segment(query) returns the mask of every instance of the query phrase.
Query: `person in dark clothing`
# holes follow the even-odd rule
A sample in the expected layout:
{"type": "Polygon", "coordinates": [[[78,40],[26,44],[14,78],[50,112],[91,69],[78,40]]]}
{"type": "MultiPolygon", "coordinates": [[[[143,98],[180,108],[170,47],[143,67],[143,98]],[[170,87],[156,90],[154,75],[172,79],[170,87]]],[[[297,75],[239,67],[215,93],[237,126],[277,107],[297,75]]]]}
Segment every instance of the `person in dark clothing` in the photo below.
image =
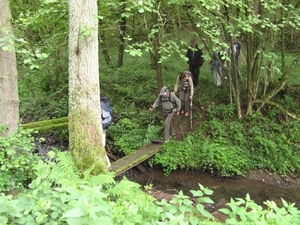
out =
{"type": "MultiPolygon", "coordinates": [[[[102,143],[104,148],[105,148],[106,142],[106,133],[109,126],[111,125],[112,121],[112,116],[107,105],[108,104],[109,106],[109,98],[105,96],[106,97],[100,97],[101,115],[102,120],[101,123],[103,131],[102,138],[102,143]]],[[[111,164],[109,159],[106,153],[107,167],[108,168],[106,169],[111,170],[111,164]]]]}
{"type": "Polygon", "coordinates": [[[226,81],[227,79],[227,78],[225,70],[223,68],[227,66],[225,58],[224,52],[223,52],[219,49],[218,49],[214,52],[213,57],[213,58],[211,61],[211,70],[213,74],[214,78],[214,82],[217,87],[219,87],[222,83],[222,76],[226,81]],[[222,66],[223,64],[223,67],[222,66]]]}
{"type": "Polygon", "coordinates": [[[196,43],[195,39],[192,39],[191,41],[191,45],[188,49],[186,55],[186,56],[188,59],[187,63],[189,64],[189,71],[192,73],[193,77],[193,81],[194,87],[195,89],[198,84],[199,75],[200,71],[200,68],[203,64],[204,60],[203,57],[203,53],[201,49],[200,50],[198,46],[196,43]]]}
{"type": "Polygon", "coordinates": [[[234,47],[235,61],[237,68],[239,64],[239,58],[241,51],[242,46],[239,41],[235,38],[234,41],[234,47]]]}

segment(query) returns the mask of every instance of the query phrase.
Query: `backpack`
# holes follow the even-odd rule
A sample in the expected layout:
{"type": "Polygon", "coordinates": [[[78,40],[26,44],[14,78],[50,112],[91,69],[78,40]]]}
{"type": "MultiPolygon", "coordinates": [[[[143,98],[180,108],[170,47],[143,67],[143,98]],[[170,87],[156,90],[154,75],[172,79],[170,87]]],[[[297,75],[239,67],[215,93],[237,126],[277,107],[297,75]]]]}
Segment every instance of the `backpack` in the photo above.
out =
{"type": "Polygon", "coordinates": [[[184,71],[183,73],[187,74],[188,75],[193,79],[193,74],[189,71],[184,71]]]}
{"type": "Polygon", "coordinates": [[[171,112],[175,107],[176,109],[176,103],[172,101],[171,100],[171,92],[169,92],[168,100],[163,100],[161,95],[160,98],[161,102],[166,102],[170,101],[173,105],[173,108],[169,110],[171,112]]]}
{"type": "Polygon", "coordinates": [[[189,71],[183,71],[182,73],[181,71],[180,79],[182,88],[185,90],[187,90],[191,87],[190,86],[189,80],[183,80],[186,76],[187,74],[193,81],[193,74],[189,71]],[[183,75],[185,76],[182,76],[183,75]]]}
{"type": "MultiPolygon", "coordinates": [[[[224,64],[225,60],[226,61],[224,57],[224,53],[222,51],[222,54],[220,50],[217,50],[216,53],[216,57],[218,57],[220,61],[224,64]]],[[[218,59],[216,58],[215,58],[216,60],[218,59]]]]}
{"type": "Polygon", "coordinates": [[[113,110],[111,106],[109,101],[109,97],[105,96],[103,97],[101,97],[100,100],[101,101],[104,103],[105,103],[106,109],[110,114],[111,116],[111,120],[109,124],[108,123],[107,127],[110,126],[114,119],[113,112],[113,110]]]}

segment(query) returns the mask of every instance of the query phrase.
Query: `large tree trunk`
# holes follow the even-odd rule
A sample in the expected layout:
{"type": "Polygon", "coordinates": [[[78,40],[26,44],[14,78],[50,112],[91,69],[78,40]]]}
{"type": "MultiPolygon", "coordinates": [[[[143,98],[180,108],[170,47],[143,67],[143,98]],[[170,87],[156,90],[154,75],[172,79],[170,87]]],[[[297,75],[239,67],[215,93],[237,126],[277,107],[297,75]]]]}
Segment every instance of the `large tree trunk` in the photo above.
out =
{"type": "Polygon", "coordinates": [[[18,87],[18,83],[16,63],[16,59],[14,45],[14,36],[12,26],[10,21],[11,17],[11,14],[8,0],[2,0],[0,3],[1,12],[0,15],[0,39],[2,39],[0,47],[0,110],[0,126],[4,126],[8,128],[4,135],[10,135],[18,129],[19,115],[19,108],[18,87]]]}
{"type": "Polygon", "coordinates": [[[99,76],[98,47],[98,32],[97,9],[97,0],[69,0],[69,28],[70,32],[69,39],[69,148],[76,164],[77,168],[81,171],[85,171],[91,169],[92,174],[97,174],[107,172],[106,152],[102,144],[102,129],[101,122],[99,76]]]}

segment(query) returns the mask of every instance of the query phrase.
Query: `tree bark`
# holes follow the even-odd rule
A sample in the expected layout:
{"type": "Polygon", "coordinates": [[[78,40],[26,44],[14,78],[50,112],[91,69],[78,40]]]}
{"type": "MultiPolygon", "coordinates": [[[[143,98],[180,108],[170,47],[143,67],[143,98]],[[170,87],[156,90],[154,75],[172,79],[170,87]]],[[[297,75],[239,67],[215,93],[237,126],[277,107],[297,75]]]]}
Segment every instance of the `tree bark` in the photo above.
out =
{"type": "MultiPolygon", "coordinates": [[[[161,23],[158,18],[158,13],[154,11],[153,13],[152,11],[153,18],[153,22],[156,30],[157,29],[159,30],[154,33],[154,38],[153,42],[154,60],[156,72],[157,83],[158,93],[159,91],[163,85],[162,70],[162,68],[160,60],[161,56],[159,51],[161,46],[160,45],[160,34],[158,31],[160,31],[161,27],[161,23]]],[[[161,10],[160,9],[160,7],[161,1],[157,1],[156,4],[157,11],[161,10]]]]}
{"type": "MultiPolygon", "coordinates": [[[[119,31],[120,31],[119,38],[119,47],[118,62],[118,66],[119,68],[123,66],[124,50],[125,49],[124,44],[124,38],[126,31],[126,17],[122,17],[121,19],[119,31]]],[[[121,8],[122,13],[124,13],[126,9],[126,1],[124,0],[122,0],[123,5],[122,6],[122,10],[121,8]]]]}
{"type": "Polygon", "coordinates": [[[11,23],[11,14],[8,0],[0,1],[0,9],[1,7],[0,19],[0,82],[0,126],[4,126],[8,128],[3,134],[0,133],[0,135],[6,135],[10,135],[18,129],[19,115],[18,82],[15,51],[14,44],[14,35],[11,23]]]}
{"type": "Polygon", "coordinates": [[[78,169],[83,172],[88,170],[93,174],[97,174],[107,172],[106,152],[102,144],[102,130],[101,121],[99,73],[98,48],[98,37],[97,0],[69,0],[69,28],[70,32],[69,39],[69,125],[69,148],[78,169]]]}

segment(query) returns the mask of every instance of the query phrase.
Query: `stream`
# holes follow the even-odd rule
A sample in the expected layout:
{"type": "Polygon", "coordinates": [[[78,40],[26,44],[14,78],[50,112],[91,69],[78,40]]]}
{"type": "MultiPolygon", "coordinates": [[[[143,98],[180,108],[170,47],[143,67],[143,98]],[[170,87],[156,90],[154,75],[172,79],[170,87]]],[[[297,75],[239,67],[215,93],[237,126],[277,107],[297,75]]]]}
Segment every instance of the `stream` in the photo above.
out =
{"type": "Polygon", "coordinates": [[[206,173],[177,171],[173,172],[168,176],[165,176],[161,170],[152,170],[147,174],[143,174],[136,172],[128,172],[132,175],[125,175],[128,179],[136,182],[142,185],[152,184],[154,189],[160,190],[166,193],[173,194],[177,194],[181,189],[185,195],[191,196],[190,190],[199,190],[199,183],[215,192],[209,197],[215,202],[215,209],[225,206],[225,203],[230,202],[231,198],[245,198],[247,193],[249,193],[251,199],[256,203],[263,207],[265,206],[264,201],[269,200],[273,201],[280,207],[282,207],[282,203],[281,198],[282,198],[289,203],[295,203],[295,205],[299,210],[300,204],[300,187],[298,183],[294,183],[292,184],[278,176],[271,175],[267,173],[257,173],[249,177],[225,178],[215,177],[206,173]]]}
{"type": "MultiPolygon", "coordinates": [[[[281,198],[282,198],[289,203],[295,203],[296,208],[300,209],[300,181],[299,177],[295,179],[287,177],[288,178],[282,178],[278,175],[272,174],[266,171],[255,171],[246,177],[226,178],[217,177],[207,173],[176,171],[172,172],[169,176],[165,176],[162,170],[151,170],[144,174],[134,168],[118,176],[119,179],[125,176],[130,180],[138,183],[144,186],[151,184],[153,185],[153,189],[162,191],[168,194],[177,194],[181,189],[185,195],[191,196],[190,190],[199,190],[199,183],[215,192],[210,197],[215,203],[214,209],[224,207],[226,203],[230,201],[231,198],[245,198],[247,193],[254,202],[264,207],[264,201],[269,200],[274,201],[278,206],[282,206],[281,198]]],[[[57,138],[52,139],[48,138],[44,143],[36,143],[36,148],[35,152],[41,156],[45,156],[49,150],[53,147],[63,150],[67,150],[67,144],[56,139],[57,138]]]]}

